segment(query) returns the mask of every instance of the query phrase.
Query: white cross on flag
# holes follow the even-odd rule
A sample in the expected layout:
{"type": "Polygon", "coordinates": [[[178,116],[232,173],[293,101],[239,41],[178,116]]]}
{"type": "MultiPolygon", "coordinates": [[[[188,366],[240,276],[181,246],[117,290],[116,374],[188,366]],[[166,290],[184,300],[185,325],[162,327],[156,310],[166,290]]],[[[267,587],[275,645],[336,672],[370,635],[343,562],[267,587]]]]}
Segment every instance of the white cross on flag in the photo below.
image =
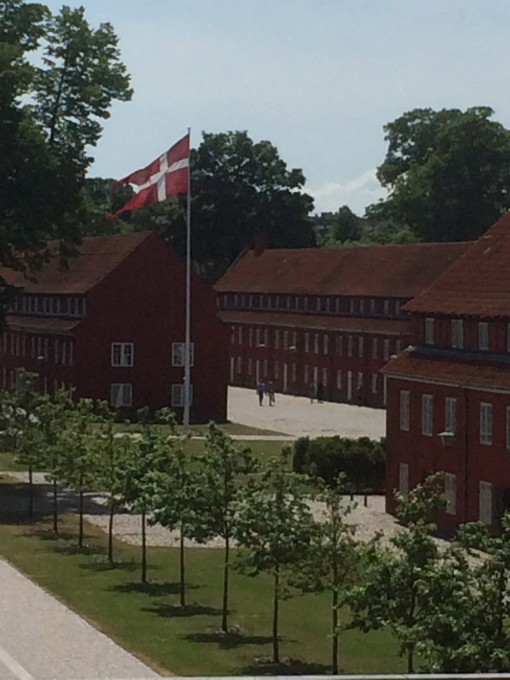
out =
{"type": "Polygon", "coordinates": [[[165,153],[144,168],[136,171],[118,181],[120,183],[128,183],[138,185],[140,190],[120,209],[111,216],[117,217],[128,210],[134,210],[155,202],[159,202],[180,193],[188,193],[188,179],[190,136],[188,133],[165,153]]]}

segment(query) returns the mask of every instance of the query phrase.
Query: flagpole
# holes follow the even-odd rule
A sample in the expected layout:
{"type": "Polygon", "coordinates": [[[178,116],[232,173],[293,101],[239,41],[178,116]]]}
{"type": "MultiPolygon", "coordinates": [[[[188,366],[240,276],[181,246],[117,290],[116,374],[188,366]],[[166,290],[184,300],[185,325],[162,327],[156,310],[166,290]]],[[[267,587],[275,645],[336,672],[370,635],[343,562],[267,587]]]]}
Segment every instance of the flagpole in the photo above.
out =
{"type": "MultiPolygon", "coordinates": [[[[190,154],[188,160],[187,202],[186,225],[186,278],[185,343],[184,378],[184,396],[183,425],[189,426],[190,420],[190,413],[191,359],[190,355],[191,341],[191,177],[190,154]]],[[[188,132],[191,147],[191,128],[188,126],[188,132]]]]}

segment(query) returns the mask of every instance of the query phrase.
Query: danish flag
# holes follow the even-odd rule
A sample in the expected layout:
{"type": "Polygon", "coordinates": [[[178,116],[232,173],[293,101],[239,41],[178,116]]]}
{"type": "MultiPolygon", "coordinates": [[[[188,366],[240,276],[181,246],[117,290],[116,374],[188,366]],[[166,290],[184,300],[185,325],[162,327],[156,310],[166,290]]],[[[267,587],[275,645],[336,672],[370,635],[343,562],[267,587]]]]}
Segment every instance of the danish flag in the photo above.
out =
{"type": "Polygon", "coordinates": [[[144,168],[136,171],[119,180],[118,183],[129,183],[139,186],[139,191],[123,206],[110,217],[117,217],[126,211],[140,208],[155,202],[159,202],[180,193],[186,193],[188,189],[190,134],[188,133],[166,152],[144,168]]]}

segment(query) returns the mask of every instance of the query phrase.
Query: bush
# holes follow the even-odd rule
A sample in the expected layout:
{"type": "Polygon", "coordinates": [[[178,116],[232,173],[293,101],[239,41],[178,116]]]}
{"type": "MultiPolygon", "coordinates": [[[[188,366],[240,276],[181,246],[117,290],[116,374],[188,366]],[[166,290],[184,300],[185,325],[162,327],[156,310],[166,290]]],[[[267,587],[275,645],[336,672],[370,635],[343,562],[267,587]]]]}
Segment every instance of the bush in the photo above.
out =
{"type": "Polygon", "coordinates": [[[335,436],[312,439],[308,437],[300,438],[294,443],[293,466],[294,471],[306,473],[312,477],[320,477],[329,485],[333,485],[339,474],[343,473],[349,487],[353,493],[384,493],[385,481],[385,460],[384,439],[375,441],[365,437],[357,439],[351,439],[335,436]]]}

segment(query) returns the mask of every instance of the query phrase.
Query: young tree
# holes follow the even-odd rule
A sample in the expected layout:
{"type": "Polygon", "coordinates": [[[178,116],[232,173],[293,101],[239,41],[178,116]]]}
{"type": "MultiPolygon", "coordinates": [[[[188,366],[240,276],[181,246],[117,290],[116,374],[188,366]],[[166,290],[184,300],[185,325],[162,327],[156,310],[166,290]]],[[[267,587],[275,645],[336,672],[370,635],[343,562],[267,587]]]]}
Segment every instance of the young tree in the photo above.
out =
{"type": "Polygon", "coordinates": [[[331,594],[332,673],[336,675],[339,671],[338,660],[338,638],[341,627],[339,623],[339,612],[345,601],[349,588],[353,586],[357,577],[356,543],[354,538],[355,528],[352,524],[348,524],[346,520],[354,506],[346,501],[344,481],[340,477],[335,487],[323,485],[316,497],[324,506],[310,550],[305,554],[306,559],[299,566],[294,583],[305,592],[327,592],[331,594]]]}
{"type": "Polygon", "coordinates": [[[444,507],[440,475],[434,475],[413,489],[408,496],[398,495],[397,517],[406,528],[390,539],[390,547],[379,546],[379,537],[363,550],[360,567],[363,577],[362,583],[352,589],[347,599],[353,613],[352,627],[357,627],[366,632],[373,629],[388,627],[400,644],[400,655],[406,656],[408,673],[414,672],[414,660],[417,650],[425,651],[429,642],[424,633],[429,615],[433,606],[431,599],[436,570],[441,563],[439,548],[431,535],[435,527],[431,520],[440,508],[444,507]]]}
{"type": "Polygon", "coordinates": [[[272,662],[276,664],[280,663],[279,640],[279,617],[281,600],[290,595],[290,578],[294,573],[297,565],[302,563],[304,557],[313,546],[316,528],[304,489],[305,480],[303,476],[288,471],[287,457],[284,453],[281,458],[271,460],[260,478],[251,480],[238,506],[235,533],[241,549],[239,559],[236,565],[242,572],[254,577],[263,572],[271,575],[273,582],[272,662]]]}
{"type": "Polygon", "coordinates": [[[257,466],[256,461],[249,449],[237,447],[232,440],[215,423],[210,423],[206,439],[204,453],[196,457],[200,470],[197,482],[201,490],[198,510],[203,522],[203,533],[198,537],[202,540],[207,536],[220,536],[224,542],[222,620],[221,627],[223,631],[228,632],[229,577],[231,541],[236,527],[236,509],[244,493],[248,475],[256,471],[257,466]]]}

